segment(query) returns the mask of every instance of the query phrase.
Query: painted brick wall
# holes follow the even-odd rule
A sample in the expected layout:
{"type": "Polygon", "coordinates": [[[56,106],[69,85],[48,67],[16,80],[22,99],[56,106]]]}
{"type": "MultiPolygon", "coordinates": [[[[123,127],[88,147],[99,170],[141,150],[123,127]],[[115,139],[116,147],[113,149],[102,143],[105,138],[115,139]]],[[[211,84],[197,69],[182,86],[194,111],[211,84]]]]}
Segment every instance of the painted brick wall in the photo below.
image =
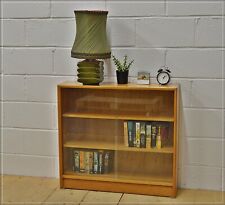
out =
{"type": "MultiPolygon", "coordinates": [[[[109,10],[108,21],[108,31],[113,53],[118,56],[123,56],[125,53],[136,60],[130,74],[130,81],[135,81],[138,71],[147,71],[151,73],[151,81],[155,82],[156,71],[163,65],[168,65],[172,71],[172,82],[181,84],[181,133],[179,141],[179,187],[221,190],[224,186],[225,164],[224,149],[225,145],[224,126],[225,103],[224,84],[225,80],[224,63],[224,57],[225,42],[223,38],[225,29],[224,22],[224,1],[199,1],[191,0],[177,1],[167,0],[157,1],[151,0],[133,1],[123,0],[55,1],[51,0],[39,1],[2,1],[3,12],[1,16],[3,40],[1,44],[3,64],[1,72],[2,95],[1,96],[3,124],[2,140],[3,170],[4,174],[11,174],[58,177],[57,119],[56,96],[56,84],[63,81],[75,79],[77,60],[70,57],[70,50],[73,43],[75,32],[75,23],[73,9],[105,9],[109,10]]],[[[107,81],[115,81],[115,71],[111,62],[107,59],[105,70],[107,81]]]]}

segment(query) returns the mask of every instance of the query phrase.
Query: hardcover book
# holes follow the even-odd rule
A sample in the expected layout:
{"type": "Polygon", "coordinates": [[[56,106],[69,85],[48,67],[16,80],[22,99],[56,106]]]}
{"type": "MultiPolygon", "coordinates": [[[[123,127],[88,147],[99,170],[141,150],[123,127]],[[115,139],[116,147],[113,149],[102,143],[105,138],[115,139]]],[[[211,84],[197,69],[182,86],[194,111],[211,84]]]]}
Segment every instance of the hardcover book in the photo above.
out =
{"type": "Polygon", "coordinates": [[[156,143],[157,129],[156,125],[152,125],[151,138],[151,146],[152,148],[156,147],[156,143]]]}
{"type": "Polygon", "coordinates": [[[99,156],[99,161],[98,159],[99,165],[98,173],[100,174],[103,174],[104,173],[103,164],[104,166],[103,161],[103,153],[105,153],[101,150],[100,149],[98,154],[99,156]]]}
{"type": "Polygon", "coordinates": [[[93,156],[93,173],[97,174],[98,172],[98,163],[99,165],[98,158],[98,151],[94,151],[93,156]]]}
{"type": "Polygon", "coordinates": [[[85,153],[82,149],[80,152],[80,172],[83,173],[85,172],[85,153]]]}
{"type": "Polygon", "coordinates": [[[124,121],[124,142],[125,146],[129,146],[128,139],[128,127],[127,123],[128,125],[127,121],[124,121]]]}
{"type": "Polygon", "coordinates": [[[146,126],[146,148],[151,148],[151,123],[147,123],[146,126]]]}
{"type": "Polygon", "coordinates": [[[79,160],[80,162],[79,150],[74,149],[73,152],[73,158],[74,162],[73,171],[75,172],[79,172],[80,168],[80,164],[79,160]]]}
{"type": "Polygon", "coordinates": [[[89,151],[85,151],[84,153],[85,159],[84,157],[85,163],[85,172],[88,173],[90,172],[89,165],[89,159],[90,161],[89,155],[89,151]]]}
{"type": "Polygon", "coordinates": [[[128,128],[128,143],[129,147],[133,147],[134,146],[134,142],[133,137],[134,139],[133,134],[134,136],[133,131],[134,130],[133,126],[134,128],[133,124],[135,124],[131,121],[129,121],[127,122],[128,128]]]}
{"type": "Polygon", "coordinates": [[[110,160],[113,160],[111,159],[110,158],[110,152],[109,151],[105,151],[104,158],[104,173],[109,173],[110,171],[110,160]]]}
{"type": "Polygon", "coordinates": [[[89,173],[92,174],[93,172],[93,152],[90,151],[89,154],[89,173]]]}
{"type": "Polygon", "coordinates": [[[140,122],[136,122],[136,144],[135,142],[136,147],[140,147],[140,122]]]}
{"type": "Polygon", "coordinates": [[[140,125],[140,147],[142,148],[146,148],[146,132],[145,134],[146,127],[145,129],[146,123],[145,122],[141,122],[140,125]]]}

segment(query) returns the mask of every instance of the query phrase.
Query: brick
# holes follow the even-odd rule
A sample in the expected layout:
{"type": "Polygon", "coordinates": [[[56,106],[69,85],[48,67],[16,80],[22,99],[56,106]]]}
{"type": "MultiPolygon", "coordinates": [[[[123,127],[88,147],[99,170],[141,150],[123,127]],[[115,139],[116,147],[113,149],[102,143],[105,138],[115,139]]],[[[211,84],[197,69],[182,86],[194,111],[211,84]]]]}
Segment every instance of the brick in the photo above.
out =
{"type": "Polygon", "coordinates": [[[26,22],[27,38],[27,45],[32,46],[69,46],[72,48],[76,32],[75,29],[75,20],[68,19],[64,20],[60,19],[52,20],[47,19],[49,20],[41,19],[43,20],[29,20],[26,22]]]}
{"type": "Polygon", "coordinates": [[[42,20],[27,20],[26,23],[27,46],[53,46],[54,44],[54,38],[53,40],[54,30],[53,32],[54,27],[53,20],[48,20],[44,19],[42,20]]]}
{"type": "Polygon", "coordinates": [[[50,1],[44,0],[46,1],[30,1],[32,2],[26,1],[15,1],[11,2],[7,1],[3,2],[3,18],[45,18],[50,17],[50,1]]]}
{"type": "Polygon", "coordinates": [[[212,80],[193,80],[192,92],[191,99],[191,107],[204,108],[222,108],[223,104],[223,100],[222,96],[224,91],[223,90],[222,80],[214,80],[210,79],[212,80]]]}
{"type": "Polygon", "coordinates": [[[216,190],[221,191],[222,187],[222,168],[203,166],[185,166],[183,170],[182,179],[182,187],[185,188],[204,189],[212,190],[216,190]]]}
{"type": "Polygon", "coordinates": [[[222,1],[185,1],[179,2],[173,1],[169,1],[167,4],[168,9],[167,15],[182,15],[182,16],[186,15],[188,16],[195,15],[199,16],[200,15],[223,15],[223,11],[222,7],[223,3],[222,1]]]}
{"type": "Polygon", "coordinates": [[[74,19],[72,20],[68,19],[70,20],[55,20],[54,25],[53,32],[54,46],[67,46],[71,48],[72,48],[74,41],[76,33],[75,21],[74,19]]]}
{"type": "MultiPolygon", "coordinates": [[[[1,63],[0,63],[0,74],[2,74],[3,73],[3,66],[2,66],[2,54],[4,53],[2,52],[3,49],[0,49],[0,61],[1,63]]],[[[1,37],[1,34],[0,34],[0,37],[1,37]]],[[[1,40],[0,40],[0,43],[1,43],[1,40]]],[[[1,33],[1,32],[0,32],[1,33]]],[[[2,45],[2,44],[1,45],[2,45]]],[[[1,75],[0,76],[1,76],[1,75]]]]}
{"type": "Polygon", "coordinates": [[[222,110],[212,109],[184,109],[184,119],[185,135],[191,137],[208,137],[213,138],[217,137],[218,138],[222,138],[222,131],[223,127],[222,120],[222,110]]]}
{"type": "Polygon", "coordinates": [[[54,102],[54,104],[57,100],[57,84],[67,80],[73,80],[73,77],[63,77],[43,76],[29,76],[27,79],[27,95],[28,101],[43,102],[54,102]]]}
{"type": "Polygon", "coordinates": [[[5,153],[18,154],[22,154],[23,152],[23,132],[19,132],[21,131],[17,129],[3,129],[2,136],[2,138],[4,143],[2,144],[3,146],[2,152],[5,153]]]}
{"type": "Polygon", "coordinates": [[[3,39],[2,44],[5,46],[25,46],[26,44],[25,24],[25,21],[23,20],[3,20],[2,26],[3,30],[3,39]]]}
{"type": "Polygon", "coordinates": [[[135,46],[135,20],[133,19],[110,19],[108,28],[110,37],[110,43],[112,47],[115,46],[135,46]]]}
{"type": "Polygon", "coordinates": [[[179,84],[180,88],[180,100],[182,107],[189,107],[191,106],[191,102],[192,88],[193,80],[189,79],[185,79],[173,78],[172,76],[171,81],[171,83],[175,84],[179,84]]]}
{"type": "MultiPolygon", "coordinates": [[[[224,182],[225,181],[225,168],[221,169],[223,170],[223,176],[222,181],[224,182]]],[[[223,186],[222,190],[224,193],[225,189],[225,182],[224,184],[223,182],[223,186]]]]}
{"type": "Polygon", "coordinates": [[[136,46],[139,47],[176,47],[193,46],[194,40],[194,19],[186,18],[145,18],[141,19],[138,19],[136,23],[136,46]]]}
{"type": "Polygon", "coordinates": [[[3,174],[15,175],[36,176],[50,177],[54,177],[58,174],[55,173],[55,158],[51,157],[36,156],[8,154],[3,154],[3,174]]]}
{"type": "MultiPolygon", "coordinates": [[[[165,50],[163,49],[139,49],[135,48],[129,49],[120,48],[122,49],[117,48],[119,49],[112,49],[112,53],[118,58],[121,60],[125,54],[127,54],[130,60],[134,58],[134,62],[130,69],[129,74],[129,76],[137,76],[137,73],[140,71],[150,72],[151,77],[156,76],[157,72],[157,71],[161,66],[165,65],[164,59],[165,57],[165,50]]],[[[112,59],[111,62],[111,67],[107,67],[106,69],[109,75],[116,75],[116,66],[114,65],[112,59]]]]}
{"type": "Polygon", "coordinates": [[[4,101],[26,101],[27,99],[26,94],[27,96],[26,89],[26,77],[24,76],[18,76],[12,75],[14,76],[9,76],[5,75],[3,79],[3,97],[4,101]]]}
{"type": "Polygon", "coordinates": [[[143,16],[163,15],[164,15],[164,8],[165,4],[163,1],[159,2],[153,2],[155,1],[149,2],[144,2],[124,1],[106,1],[106,5],[107,9],[109,12],[109,16],[136,16],[134,17],[143,16]]]}
{"type": "Polygon", "coordinates": [[[14,127],[21,128],[30,128],[51,129],[56,129],[54,107],[52,104],[30,103],[18,103],[6,102],[8,103],[4,103],[3,118],[4,127],[8,127],[10,128],[14,127]]]}
{"type": "Polygon", "coordinates": [[[54,52],[54,74],[61,75],[71,75],[76,76],[77,74],[77,63],[82,60],[80,59],[72,58],[71,55],[71,49],[57,48],[54,52]]]}
{"type": "Polygon", "coordinates": [[[225,47],[225,43],[223,41],[223,37],[225,33],[225,29],[223,23],[224,25],[222,18],[200,18],[197,22],[196,31],[196,35],[195,46],[204,47],[225,47]]]}
{"type": "Polygon", "coordinates": [[[86,1],[75,1],[73,2],[67,1],[62,2],[58,1],[53,1],[52,4],[52,16],[55,17],[74,17],[74,10],[86,10],[88,4],[88,10],[104,10],[106,9],[106,5],[105,1],[101,0],[93,1],[88,1],[84,0],[86,1]]]}
{"type": "Polygon", "coordinates": [[[201,165],[217,167],[222,167],[222,158],[223,154],[222,151],[223,145],[222,140],[214,139],[203,139],[187,138],[185,143],[186,145],[186,160],[185,160],[187,164],[194,165],[201,165]]]}
{"type": "Polygon", "coordinates": [[[1,85],[0,92],[0,103],[3,99],[3,95],[2,97],[3,91],[2,93],[3,87],[3,82],[2,78],[3,80],[1,73],[0,76],[0,87],[1,85]]]}
{"type": "Polygon", "coordinates": [[[182,77],[189,78],[187,77],[196,78],[211,78],[209,79],[217,78],[221,78],[223,66],[222,67],[223,52],[222,50],[216,49],[169,49],[167,52],[166,61],[166,65],[171,69],[173,78],[174,77],[182,77]]]}
{"type": "Polygon", "coordinates": [[[57,151],[58,146],[57,141],[57,132],[55,131],[30,129],[32,130],[24,129],[3,129],[3,142],[4,140],[3,149],[3,153],[14,154],[36,155],[47,156],[56,156],[58,153],[58,149],[57,151]]]}
{"type": "Polygon", "coordinates": [[[3,51],[3,60],[4,74],[52,74],[53,67],[52,56],[52,49],[44,48],[22,48],[24,49],[16,48],[17,49],[11,48],[4,48],[3,51]]]}

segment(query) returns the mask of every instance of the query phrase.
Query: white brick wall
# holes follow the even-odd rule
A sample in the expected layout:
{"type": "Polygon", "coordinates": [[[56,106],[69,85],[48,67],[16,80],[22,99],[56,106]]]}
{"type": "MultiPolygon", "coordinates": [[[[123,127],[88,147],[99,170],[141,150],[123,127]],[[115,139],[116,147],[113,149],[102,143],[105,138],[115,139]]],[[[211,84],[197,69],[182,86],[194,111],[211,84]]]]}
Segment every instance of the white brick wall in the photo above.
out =
{"type": "MultiPolygon", "coordinates": [[[[181,87],[181,132],[179,144],[180,151],[179,164],[179,186],[187,188],[195,188],[221,190],[225,188],[225,159],[224,155],[225,139],[224,129],[225,117],[225,78],[224,61],[225,57],[224,30],[224,1],[185,0],[181,1],[167,0],[145,0],[141,1],[117,0],[93,0],[57,1],[47,0],[15,1],[3,1],[3,13],[2,26],[3,42],[1,42],[3,57],[2,89],[3,110],[1,116],[3,116],[3,172],[7,174],[42,176],[58,176],[57,125],[56,84],[62,81],[76,79],[76,65],[79,60],[70,57],[70,51],[74,40],[75,30],[74,9],[109,10],[108,18],[107,31],[114,55],[121,57],[126,54],[135,61],[130,71],[130,81],[135,82],[138,71],[147,71],[151,73],[151,82],[156,82],[155,77],[158,69],[164,65],[168,65],[172,72],[172,83],[179,83],[181,87]],[[46,169],[38,169],[43,166],[46,169]]],[[[109,81],[115,81],[115,70],[112,62],[108,59],[105,63],[105,78],[109,81]]]]}

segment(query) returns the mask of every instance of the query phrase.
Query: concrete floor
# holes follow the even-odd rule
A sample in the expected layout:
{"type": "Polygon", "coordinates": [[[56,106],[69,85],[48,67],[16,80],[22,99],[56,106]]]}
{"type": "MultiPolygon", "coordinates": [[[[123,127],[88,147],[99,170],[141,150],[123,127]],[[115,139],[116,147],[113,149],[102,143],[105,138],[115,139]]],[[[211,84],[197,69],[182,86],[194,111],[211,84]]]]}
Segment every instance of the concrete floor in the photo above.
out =
{"type": "Polygon", "coordinates": [[[225,205],[225,192],[208,191],[198,190],[191,190],[183,189],[179,190],[176,198],[147,196],[145,195],[139,195],[119,193],[101,192],[81,190],[77,190],[59,189],[59,180],[54,178],[27,177],[19,176],[10,176],[6,175],[1,177],[1,204],[8,205],[22,205],[20,204],[33,205],[39,204],[48,205],[108,205],[108,204],[112,205],[121,204],[126,205],[133,204],[131,205],[166,204],[174,204],[207,205],[218,204],[225,205]]]}

